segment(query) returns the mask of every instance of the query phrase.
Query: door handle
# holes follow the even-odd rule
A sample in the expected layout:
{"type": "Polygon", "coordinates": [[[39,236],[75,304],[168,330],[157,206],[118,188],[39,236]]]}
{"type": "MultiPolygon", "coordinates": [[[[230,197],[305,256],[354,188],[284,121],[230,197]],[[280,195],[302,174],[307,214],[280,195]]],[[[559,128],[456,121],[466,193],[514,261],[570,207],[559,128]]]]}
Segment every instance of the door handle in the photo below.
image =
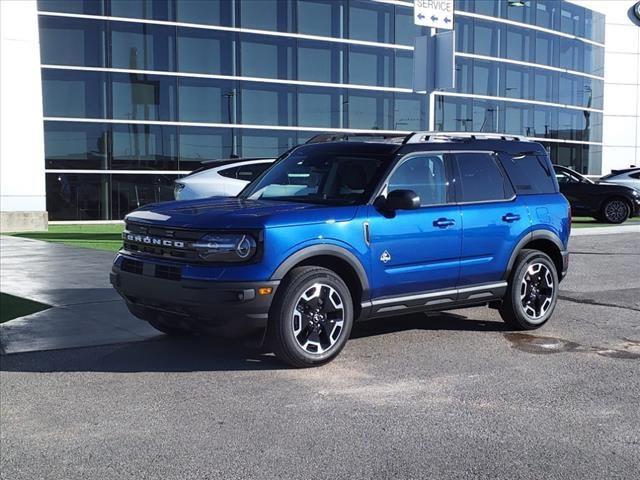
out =
{"type": "Polygon", "coordinates": [[[455,225],[455,220],[453,219],[443,218],[439,218],[433,222],[433,226],[441,228],[447,228],[447,227],[455,225]]]}
{"type": "Polygon", "coordinates": [[[503,221],[509,223],[517,221],[521,219],[521,216],[517,214],[507,213],[502,218],[503,221]]]}

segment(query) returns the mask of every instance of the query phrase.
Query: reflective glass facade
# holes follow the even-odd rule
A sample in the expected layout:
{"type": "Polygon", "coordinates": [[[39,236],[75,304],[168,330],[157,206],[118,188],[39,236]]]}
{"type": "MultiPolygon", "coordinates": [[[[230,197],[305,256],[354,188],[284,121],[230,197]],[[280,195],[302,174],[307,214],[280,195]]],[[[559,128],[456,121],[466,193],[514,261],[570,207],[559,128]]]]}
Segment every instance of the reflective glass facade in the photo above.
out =
{"type": "Polygon", "coordinates": [[[587,173],[600,170],[604,55],[604,20],[601,15],[561,0],[529,0],[525,2],[457,0],[456,5],[456,88],[449,92],[436,92],[431,110],[424,95],[412,93],[413,38],[428,32],[414,25],[411,5],[375,0],[39,0],[48,208],[51,220],[120,219],[127,210],[150,201],[172,199],[171,181],[198,166],[201,161],[232,156],[274,156],[326,129],[376,131],[442,130],[508,132],[542,140],[556,161],[587,173]]]}

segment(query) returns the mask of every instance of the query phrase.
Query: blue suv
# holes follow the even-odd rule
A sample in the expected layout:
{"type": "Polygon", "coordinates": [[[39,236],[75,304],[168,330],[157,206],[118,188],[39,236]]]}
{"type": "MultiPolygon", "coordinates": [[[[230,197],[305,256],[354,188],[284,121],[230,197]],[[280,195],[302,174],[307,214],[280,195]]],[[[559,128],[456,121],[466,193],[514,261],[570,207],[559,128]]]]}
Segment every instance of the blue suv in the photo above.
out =
{"type": "Polygon", "coordinates": [[[398,138],[312,142],[291,149],[236,197],[150,204],[127,215],[122,248],[114,260],[110,281],[125,300],[131,312],[166,334],[175,335],[198,331],[228,335],[259,332],[280,359],[299,368],[331,361],[344,347],[355,321],[413,313],[485,305],[498,310],[503,320],[514,329],[535,329],[547,321],[555,309],[559,283],[567,271],[571,208],[559,189],[550,159],[542,145],[511,136],[462,133],[421,132],[398,138]]]}

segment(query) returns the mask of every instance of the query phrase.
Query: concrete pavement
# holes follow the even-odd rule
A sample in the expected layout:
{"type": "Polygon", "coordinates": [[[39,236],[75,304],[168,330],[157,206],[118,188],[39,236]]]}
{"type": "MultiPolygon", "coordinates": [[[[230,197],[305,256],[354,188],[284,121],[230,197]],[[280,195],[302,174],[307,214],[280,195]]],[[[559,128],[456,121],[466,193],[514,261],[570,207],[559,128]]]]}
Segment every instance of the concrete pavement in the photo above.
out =
{"type": "Polygon", "coordinates": [[[76,248],[58,244],[14,237],[2,236],[0,240],[0,291],[48,304],[53,308],[11,321],[0,326],[0,352],[11,353],[77,347],[144,340],[158,336],[158,332],[147,324],[130,315],[122,300],[109,283],[108,276],[113,256],[110,252],[76,248]]]}

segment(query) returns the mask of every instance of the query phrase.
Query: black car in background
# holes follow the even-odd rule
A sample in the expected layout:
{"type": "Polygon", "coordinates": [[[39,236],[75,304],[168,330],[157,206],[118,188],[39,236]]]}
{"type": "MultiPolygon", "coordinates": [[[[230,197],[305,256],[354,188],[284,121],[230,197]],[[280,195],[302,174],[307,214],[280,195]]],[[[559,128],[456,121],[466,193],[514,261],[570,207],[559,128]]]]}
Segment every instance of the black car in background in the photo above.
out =
{"type": "Polygon", "coordinates": [[[573,215],[587,215],[604,222],[617,224],[622,223],[629,218],[640,214],[640,192],[630,187],[604,182],[597,183],[566,167],[554,165],[556,175],[561,191],[570,203],[573,215]]]}

